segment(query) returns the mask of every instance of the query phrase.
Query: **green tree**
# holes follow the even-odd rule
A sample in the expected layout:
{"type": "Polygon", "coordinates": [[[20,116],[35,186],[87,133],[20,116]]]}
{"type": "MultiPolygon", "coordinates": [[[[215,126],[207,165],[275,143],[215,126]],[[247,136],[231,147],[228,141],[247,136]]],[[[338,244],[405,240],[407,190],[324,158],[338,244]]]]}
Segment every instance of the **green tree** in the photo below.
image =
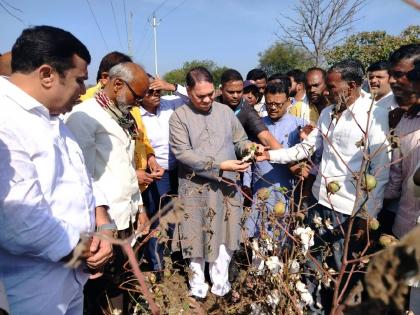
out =
{"type": "Polygon", "coordinates": [[[312,57],[304,50],[287,43],[276,42],[266,50],[259,54],[259,67],[265,71],[270,75],[278,72],[283,73],[293,69],[299,69],[303,71],[312,66],[314,66],[315,63],[312,57]]]}
{"type": "Polygon", "coordinates": [[[390,53],[403,45],[411,43],[420,43],[420,26],[410,26],[397,36],[390,35],[383,31],[363,32],[358,33],[351,36],[341,45],[329,50],[326,54],[326,58],[329,65],[333,64],[341,60],[349,58],[354,58],[360,60],[366,68],[367,67],[374,62],[388,59],[390,53]]]}
{"type": "Polygon", "coordinates": [[[221,67],[217,65],[214,61],[208,60],[194,60],[189,62],[185,62],[181,68],[175,69],[166,73],[163,78],[166,82],[181,84],[185,84],[185,80],[187,72],[191,69],[195,67],[202,66],[208,69],[212,74],[214,78],[215,84],[217,87],[220,83],[221,74],[229,68],[225,67],[221,67]]]}

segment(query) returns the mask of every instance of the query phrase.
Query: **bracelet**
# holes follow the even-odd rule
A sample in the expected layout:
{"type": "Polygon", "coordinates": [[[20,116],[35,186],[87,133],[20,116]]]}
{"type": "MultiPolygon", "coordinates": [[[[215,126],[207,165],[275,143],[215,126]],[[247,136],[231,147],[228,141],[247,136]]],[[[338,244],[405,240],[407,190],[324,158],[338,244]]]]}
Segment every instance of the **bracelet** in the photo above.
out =
{"type": "Polygon", "coordinates": [[[97,227],[97,231],[99,232],[100,231],[108,230],[117,231],[118,229],[115,223],[105,223],[107,224],[103,224],[97,227]]]}

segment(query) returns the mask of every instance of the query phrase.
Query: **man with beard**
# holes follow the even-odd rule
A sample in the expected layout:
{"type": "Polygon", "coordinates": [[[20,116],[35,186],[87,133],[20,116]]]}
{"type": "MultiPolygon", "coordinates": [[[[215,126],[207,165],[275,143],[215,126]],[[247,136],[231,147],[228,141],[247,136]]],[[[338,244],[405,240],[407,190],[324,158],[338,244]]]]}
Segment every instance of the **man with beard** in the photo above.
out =
{"type": "Polygon", "coordinates": [[[317,67],[313,67],[308,69],[306,73],[305,80],[305,86],[306,94],[309,104],[309,121],[315,124],[318,122],[319,115],[324,108],[328,105],[328,101],[326,97],[326,81],[325,83],[326,76],[326,72],[322,69],[317,67]]]}
{"type": "MultiPolygon", "coordinates": [[[[312,188],[312,192],[318,203],[310,212],[308,218],[310,224],[315,229],[315,223],[313,219],[317,216],[324,220],[331,220],[333,228],[338,231],[342,229],[346,230],[346,223],[355,210],[360,210],[362,199],[356,197],[356,183],[354,175],[360,173],[365,154],[365,147],[357,144],[366,136],[368,140],[366,144],[369,156],[369,164],[366,171],[375,177],[377,183],[375,189],[371,190],[364,206],[369,217],[376,217],[378,210],[381,209],[385,184],[388,180],[389,171],[387,167],[389,163],[389,157],[387,151],[387,138],[388,130],[387,111],[380,107],[374,107],[372,111],[368,114],[369,98],[360,94],[364,75],[363,67],[359,61],[349,59],[337,63],[328,70],[326,82],[330,100],[333,105],[326,107],[321,113],[317,125],[303,142],[287,149],[270,150],[267,155],[270,161],[282,164],[309,158],[316,149],[322,148],[322,156],[316,180],[312,188]],[[334,181],[340,188],[332,194],[329,188],[329,183],[334,181]]],[[[328,265],[337,271],[341,269],[344,241],[344,236],[341,232],[337,237],[331,238],[329,230],[318,230],[319,239],[325,239],[333,254],[326,261],[328,265]]],[[[356,217],[354,225],[354,234],[363,237],[367,222],[366,215],[356,217]]],[[[358,251],[364,242],[354,237],[350,243],[349,258],[353,250],[358,251]]],[[[324,246],[317,239],[313,252],[314,256],[321,260],[322,253],[318,250],[324,246]]],[[[311,289],[316,288],[316,279],[310,279],[311,289]]],[[[327,304],[323,304],[327,313],[331,300],[329,297],[327,304]]]]}
{"type": "MultiPolygon", "coordinates": [[[[385,198],[400,198],[399,207],[395,217],[395,221],[392,229],[394,234],[399,238],[403,236],[416,226],[418,218],[420,214],[420,199],[415,197],[412,183],[408,180],[412,180],[417,168],[418,162],[420,159],[420,147],[419,143],[420,135],[420,107],[413,82],[406,75],[414,69],[414,63],[420,61],[420,44],[411,44],[403,46],[391,54],[390,59],[391,67],[389,71],[391,87],[393,91],[398,104],[403,104],[406,111],[397,125],[395,129],[395,135],[399,140],[399,144],[394,149],[392,153],[392,162],[389,180],[385,193],[385,198]]],[[[420,287],[412,287],[410,295],[410,309],[416,313],[420,312],[420,287]]]]}
{"type": "MultiPolygon", "coordinates": [[[[139,106],[148,88],[148,79],[146,74],[140,66],[130,62],[125,62],[112,67],[109,72],[109,78],[104,88],[97,93],[94,97],[78,105],[67,117],[66,124],[74,134],[86,160],[86,166],[93,179],[97,192],[101,192],[110,208],[109,213],[114,223],[102,228],[118,232],[118,238],[127,238],[133,231],[134,224],[141,228],[146,223],[147,217],[142,207],[142,201],[134,165],[134,156],[135,140],[137,133],[137,126],[130,112],[133,106],[139,106]]],[[[115,247],[114,272],[110,278],[106,269],[106,275],[89,281],[86,287],[87,314],[102,314],[101,308],[109,310],[108,304],[105,298],[105,290],[109,297],[116,297],[110,299],[114,308],[122,309],[126,313],[127,301],[124,300],[122,292],[117,290],[112,280],[122,274],[122,266],[125,259],[120,247],[115,247]]],[[[100,200],[101,195],[97,193],[95,197],[100,200]]]]}
{"type": "Polygon", "coordinates": [[[306,94],[305,87],[305,73],[298,69],[294,69],[287,73],[291,81],[290,95],[291,99],[291,106],[289,110],[289,113],[295,116],[307,120],[305,121],[310,121],[310,113],[308,101],[306,94]]]}

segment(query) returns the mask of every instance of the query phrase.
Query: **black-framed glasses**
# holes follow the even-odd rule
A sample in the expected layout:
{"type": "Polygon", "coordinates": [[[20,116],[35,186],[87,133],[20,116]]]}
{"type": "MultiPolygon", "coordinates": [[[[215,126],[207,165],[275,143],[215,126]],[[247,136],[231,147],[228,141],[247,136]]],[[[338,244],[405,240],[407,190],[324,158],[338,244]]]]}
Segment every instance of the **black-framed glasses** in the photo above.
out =
{"type": "Polygon", "coordinates": [[[268,108],[272,108],[272,107],[276,108],[280,108],[279,109],[283,107],[287,102],[279,103],[273,102],[269,102],[271,103],[266,103],[266,107],[268,108]]]}
{"type": "Polygon", "coordinates": [[[160,96],[161,94],[161,90],[159,90],[149,89],[146,94],[148,96],[160,96]]]}
{"type": "Polygon", "coordinates": [[[143,101],[143,97],[137,94],[129,84],[129,83],[124,80],[121,79],[121,81],[125,83],[125,84],[132,94],[134,98],[134,102],[137,104],[139,104],[143,101]]]}
{"type": "Polygon", "coordinates": [[[401,78],[407,75],[407,72],[391,70],[392,69],[388,70],[388,73],[391,78],[391,76],[397,79],[401,78]]]}

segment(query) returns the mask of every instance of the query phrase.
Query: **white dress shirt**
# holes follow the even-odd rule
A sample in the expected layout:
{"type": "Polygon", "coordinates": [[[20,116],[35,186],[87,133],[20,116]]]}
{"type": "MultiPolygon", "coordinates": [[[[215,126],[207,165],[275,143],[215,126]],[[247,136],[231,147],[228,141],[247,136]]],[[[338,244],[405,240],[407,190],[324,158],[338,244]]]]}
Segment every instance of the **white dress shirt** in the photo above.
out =
{"type": "Polygon", "coordinates": [[[0,279],[4,282],[10,303],[11,314],[45,314],[53,309],[57,310],[52,314],[61,314],[58,309],[65,311],[76,295],[82,293],[82,287],[89,276],[80,269],[74,270],[65,268],[59,260],[70,253],[80,240],[80,233],[89,233],[94,231],[94,201],[91,182],[86,169],[82,153],[71,133],[58,117],[50,116],[47,108],[6,79],[0,77],[0,271],[0,279]]]}
{"type": "Polygon", "coordinates": [[[108,213],[117,226],[118,230],[123,230],[129,228],[130,222],[134,222],[140,206],[142,205],[142,201],[134,165],[134,154],[135,142],[111,117],[99,104],[94,98],[93,98],[76,105],[66,118],[66,124],[73,133],[83,152],[88,171],[92,176],[95,186],[95,196],[97,199],[97,204],[105,204],[109,206],[108,213]],[[101,200],[101,195],[105,196],[106,200],[101,200]]]}
{"type": "Polygon", "coordinates": [[[281,163],[287,163],[310,157],[315,149],[322,148],[322,158],[316,180],[313,186],[312,191],[319,203],[331,209],[347,215],[352,214],[356,198],[356,182],[352,176],[360,171],[363,158],[363,147],[358,147],[357,143],[361,140],[368,124],[368,153],[372,156],[368,172],[375,175],[377,182],[376,188],[372,190],[367,203],[368,212],[374,217],[381,208],[385,184],[388,180],[390,158],[387,152],[388,112],[380,107],[374,105],[369,118],[368,113],[371,101],[368,95],[359,97],[349,108],[342,112],[340,119],[332,118],[332,112],[333,106],[326,107],[321,113],[317,126],[302,143],[288,149],[282,149],[269,151],[271,161],[281,163]],[[326,187],[329,181],[337,181],[341,186],[340,190],[334,194],[328,195],[326,187]]]}
{"type": "Polygon", "coordinates": [[[170,170],[174,168],[176,161],[170,149],[169,140],[169,119],[175,109],[186,102],[181,97],[174,97],[169,99],[161,98],[159,106],[155,114],[149,112],[142,107],[140,109],[142,119],[146,129],[149,140],[155,152],[155,156],[158,163],[164,170],[170,170]]]}
{"type": "Polygon", "coordinates": [[[388,112],[398,107],[398,105],[396,102],[394,95],[392,91],[389,92],[389,93],[382,97],[379,101],[375,101],[374,105],[375,104],[378,106],[382,107],[388,111],[388,112]]]}

